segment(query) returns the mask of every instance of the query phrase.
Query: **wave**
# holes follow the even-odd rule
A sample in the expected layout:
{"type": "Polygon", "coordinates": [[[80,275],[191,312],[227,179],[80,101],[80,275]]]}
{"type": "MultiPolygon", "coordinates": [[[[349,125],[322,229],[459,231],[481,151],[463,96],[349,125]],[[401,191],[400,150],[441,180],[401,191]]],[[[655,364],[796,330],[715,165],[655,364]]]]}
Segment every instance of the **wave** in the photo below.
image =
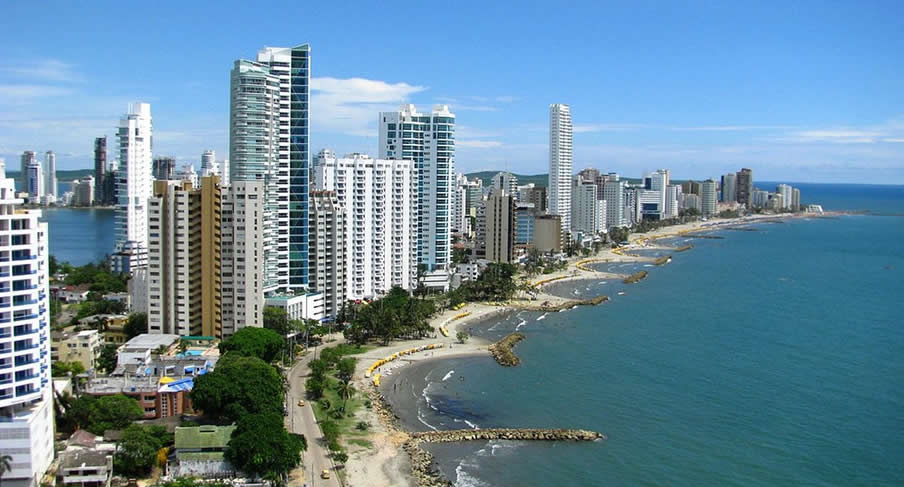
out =
{"type": "Polygon", "coordinates": [[[449,379],[455,372],[456,371],[452,370],[446,374],[442,379],[442,381],[445,381],[449,379]]]}
{"type": "Polygon", "coordinates": [[[519,330],[522,326],[526,324],[526,320],[524,320],[522,319],[517,325],[515,328],[515,331],[519,330]]]}
{"type": "Polygon", "coordinates": [[[465,463],[461,462],[455,469],[456,475],[455,484],[454,482],[455,487],[483,487],[489,485],[469,473],[464,469],[465,463]]]}
{"type": "Polygon", "coordinates": [[[536,321],[539,321],[545,319],[547,315],[547,313],[543,313],[540,317],[538,317],[536,321]]]}

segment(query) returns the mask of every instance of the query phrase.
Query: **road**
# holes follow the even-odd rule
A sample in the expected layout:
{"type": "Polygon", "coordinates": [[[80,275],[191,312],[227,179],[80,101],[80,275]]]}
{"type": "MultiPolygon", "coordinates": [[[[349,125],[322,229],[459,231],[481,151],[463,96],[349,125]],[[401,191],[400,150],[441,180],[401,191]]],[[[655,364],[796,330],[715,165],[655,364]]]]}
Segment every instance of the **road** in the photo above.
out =
{"type": "MultiPolygon", "coordinates": [[[[293,471],[288,482],[292,486],[318,486],[341,487],[338,477],[328,456],[328,451],[319,426],[315,420],[312,407],[305,398],[305,382],[309,372],[308,364],[314,357],[314,353],[307,353],[290,369],[288,377],[289,387],[287,394],[287,401],[289,412],[287,419],[287,425],[290,432],[304,435],[307,441],[307,449],[303,455],[303,462],[304,478],[302,479],[299,471],[293,471]],[[329,469],[331,474],[328,480],[319,478],[323,469],[329,469]],[[306,404],[302,407],[297,406],[298,400],[305,400],[306,404]]],[[[333,345],[344,342],[344,338],[332,341],[328,345],[333,345]]]]}

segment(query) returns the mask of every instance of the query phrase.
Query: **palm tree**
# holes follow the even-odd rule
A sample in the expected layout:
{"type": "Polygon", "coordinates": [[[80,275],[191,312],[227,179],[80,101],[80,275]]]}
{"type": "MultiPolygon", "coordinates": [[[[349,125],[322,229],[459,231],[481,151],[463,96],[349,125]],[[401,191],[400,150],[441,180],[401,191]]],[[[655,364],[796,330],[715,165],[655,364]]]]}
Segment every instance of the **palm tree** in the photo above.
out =
{"type": "Polygon", "coordinates": [[[0,457],[0,478],[7,472],[11,471],[12,459],[11,455],[4,455],[0,457]]]}
{"type": "Polygon", "coordinates": [[[337,390],[337,394],[344,399],[342,409],[344,414],[346,407],[347,402],[350,397],[354,392],[354,389],[351,383],[343,381],[338,383],[337,390]]]}

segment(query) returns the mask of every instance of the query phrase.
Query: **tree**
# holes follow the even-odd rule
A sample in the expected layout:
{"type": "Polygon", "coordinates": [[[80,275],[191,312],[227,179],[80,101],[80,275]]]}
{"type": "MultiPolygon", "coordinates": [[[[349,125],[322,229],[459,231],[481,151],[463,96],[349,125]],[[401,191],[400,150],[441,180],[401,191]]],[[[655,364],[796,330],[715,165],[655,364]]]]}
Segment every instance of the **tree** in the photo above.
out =
{"type": "Polygon", "coordinates": [[[148,328],[147,313],[141,312],[136,313],[131,313],[128,317],[127,321],[123,328],[123,331],[126,335],[128,340],[134,337],[148,332],[148,328]]]}
{"type": "Polygon", "coordinates": [[[337,393],[343,400],[343,408],[342,406],[343,415],[346,408],[347,402],[350,397],[354,394],[354,388],[350,382],[344,381],[340,381],[336,388],[337,393]]]}
{"type": "Polygon", "coordinates": [[[2,455],[0,458],[0,479],[2,479],[2,476],[7,472],[11,471],[12,459],[11,455],[2,455]]]}
{"type": "Polygon", "coordinates": [[[348,459],[348,455],[342,451],[338,451],[331,454],[334,461],[338,464],[344,464],[348,459]]]}
{"type": "Polygon", "coordinates": [[[284,308],[273,306],[265,306],[263,312],[263,325],[265,329],[273,330],[282,336],[286,336],[291,332],[290,321],[284,308]]]}
{"type": "Polygon", "coordinates": [[[102,348],[96,363],[97,370],[101,370],[109,374],[116,368],[118,358],[117,353],[118,347],[114,344],[107,344],[102,348]]]}
{"type": "Polygon", "coordinates": [[[225,452],[225,457],[237,469],[249,474],[277,478],[296,467],[300,462],[300,454],[306,444],[298,436],[289,434],[284,428],[282,415],[273,413],[247,415],[238,420],[236,428],[233,432],[225,452]]]}
{"type": "Polygon", "coordinates": [[[50,255],[48,261],[48,271],[51,277],[53,276],[59,271],[60,267],[57,259],[54,255],[50,255]]]}
{"type": "Polygon", "coordinates": [[[355,358],[343,358],[338,362],[337,369],[336,378],[340,381],[344,383],[350,382],[354,374],[356,362],[355,358]]]}
{"type": "Polygon", "coordinates": [[[228,352],[234,352],[241,355],[258,358],[268,363],[272,362],[280,353],[285,348],[285,339],[273,330],[253,327],[245,327],[234,334],[228,339],[220,343],[219,348],[222,355],[228,352]]]}
{"type": "Polygon", "coordinates": [[[162,439],[153,429],[134,424],[124,430],[114,458],[114,466],[118,473],[130,476],[146,476],[155,464],[158,450],[164,446],[162,439]]]}
{"type": "Polygon", "coordinates": [[[70,374],[74,376],[85,372],[84,365],[80,362],[76,361],[68,362],[58,362],[53,362],[51,367],[52,377],[64,377],[70,374]]]}
{"type": "Polygon", "coordinates": [[[221,358],[216,369],[212,372],[196,377],[190,396],[194,407],[213,419],[225,422],[233,422],[248,414],[269,413],[281,414],[283,407],[283,399],[284,393],[282,380],[274,368],[259,358],[236,355],[231,352],[221,358]]]}
{"type": "Polygon", "coordinates": [[[462,344],[466,343],[469,338],[469,334],[467,332],[463,331],[458,331],[456,335],[458,342],[462,344]]]}
{"type": "Polygon", "coordinates": [[[93,433],[101,435],[107,430],[120,430],[126,428],[134,421],[143,417],[144,413],[143,409],[135,399],[121,394],[116,394],[108,396],[104,396],[97,399],[92,409],[90,417],[90,424],[87,429],[93,433]]]}

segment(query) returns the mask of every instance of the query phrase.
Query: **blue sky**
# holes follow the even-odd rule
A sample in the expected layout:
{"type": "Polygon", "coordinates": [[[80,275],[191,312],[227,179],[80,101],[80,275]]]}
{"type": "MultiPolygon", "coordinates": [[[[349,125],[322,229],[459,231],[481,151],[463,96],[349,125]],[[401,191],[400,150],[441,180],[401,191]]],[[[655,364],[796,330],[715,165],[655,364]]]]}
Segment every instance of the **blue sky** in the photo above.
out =
{"type": "Polygon", "coordinates": [[[570,7],[548,2],[490,5],[480,2],[294,2],[284,3],[222,2],[90,2],[5,2],[0,23],[0,156],[16,168],[21,150],[56,150],[60,169],[89,167],[94,136],[110,134],[130,101],[150,101],[154,118],[155,152],[198,164],[202,150],[213,147],[221,158],[227,153],[228,75],[235,58],[253,58],[260,47],[312,44],[312,147],[329,147],[340,153],[377,151],[376,113],[410,101],[425,110],[435,103],[448,103],[457,116],[457,167],[463,171],[507,169],[521,173],[547,172],[548,104],[570,103],[575,125],[575,170],[589,166],[634,177],[660,167],[670,167],[674,178],[709,178],[747,165],[762,180],[904,184],[904,27],[904,2],[570,2],[570,7]]]}

